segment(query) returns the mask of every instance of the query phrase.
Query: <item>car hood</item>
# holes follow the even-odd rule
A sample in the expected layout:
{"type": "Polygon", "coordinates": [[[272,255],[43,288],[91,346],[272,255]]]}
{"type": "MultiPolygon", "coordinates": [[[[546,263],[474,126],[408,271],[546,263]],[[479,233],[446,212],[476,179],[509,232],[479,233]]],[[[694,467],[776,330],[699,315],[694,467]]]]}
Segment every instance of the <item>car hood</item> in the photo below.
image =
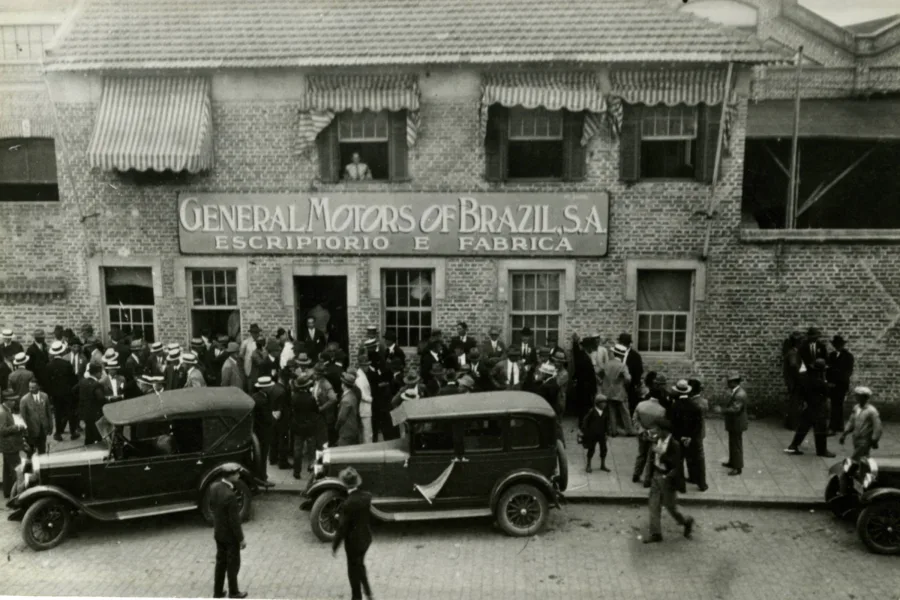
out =
{"type": "Polygon", "coordinates": [[[389,462],[401,462],[410,456],[406,449],[406,441],[402,439],[394,440],[325,449],[325,454],[330,464],[379,464],[389,462]]]}
{"type": "Polygon", "coordinates": [[[88,446],[82,447],[39,455],[39,463],[42,470],[46,469],[94,464],[104,461],[109,456],[109,451],[104,443],[98,443],[88,446]]]}
{"type": "Polygon", "coordinates": [[[900,472],[900,457],[882,457],[874,456],[870,458],[876,463],[879,472],[884,472],[888,471],[893,472],[900,472]]]}

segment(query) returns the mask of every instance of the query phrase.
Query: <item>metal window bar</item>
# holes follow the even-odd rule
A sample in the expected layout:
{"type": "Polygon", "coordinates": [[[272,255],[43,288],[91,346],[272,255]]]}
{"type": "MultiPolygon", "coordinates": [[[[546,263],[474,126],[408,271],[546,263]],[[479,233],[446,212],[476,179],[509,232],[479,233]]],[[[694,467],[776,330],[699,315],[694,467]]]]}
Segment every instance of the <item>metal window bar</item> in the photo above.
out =
{"type": "Polygon", "coordinates": [[[696,139],[698,126],[698,112],[696,107],[678,106],[673,107],[661,106],[645,107],[642,116],[642,131],[641,136],[643,140],[687,140],[696,139]]]}
{"type": "Polygon", "coordinates": [[[397,335],[399,345],[403,347],[415,347],[424,339],[425,335],[433,326],[433,301],[432,290],[433,272],[429,270],[413,270],[392,269],[383,271],[382,278],[384,310],[384,326],[386,330],[393,330],[397,335]]]}
{"type": "Polygon", "coordinates": [[[192,292],[193,308],[231,310],[238,309],[236,275],[236,269],[191,269],[190,274],[190,283],[192,292]]]}
{"type": "Polygon", "coordinates": [[[644,352],[675,353],[686,353],[689,349],[688,344],[690,320],[690,311],[639,311],[637,315],[638,351],[644,352]]]}
{"type": "Polygon", "coordinates": [[[563,140],[563,116],[561,111],[549,111],[543,108],[533,109],[527,109],[520,107],[513,107],[509,114],[508,139],[512,141],[530,141],[563,140]]]}
{"type": "Polygon", "coordinates": [[[389,137],[389,118],[388,111],[375,112],[371,111],[365,111],[360,113],[348,112],[343,113],[339,116],[338,137],[340,143],[363,142],[387,142],[389,137]]]}
{"type": "Polygon", "coordinates": [[[145,341],[149,342],[154,341],[155,333],[155,320],[154,307],[145,305],[126,305],[121,304],[114,306],[108,306],[108,317],[110,329],[130,330],[133,332],[138,332],[142,334],[145,341]]]}

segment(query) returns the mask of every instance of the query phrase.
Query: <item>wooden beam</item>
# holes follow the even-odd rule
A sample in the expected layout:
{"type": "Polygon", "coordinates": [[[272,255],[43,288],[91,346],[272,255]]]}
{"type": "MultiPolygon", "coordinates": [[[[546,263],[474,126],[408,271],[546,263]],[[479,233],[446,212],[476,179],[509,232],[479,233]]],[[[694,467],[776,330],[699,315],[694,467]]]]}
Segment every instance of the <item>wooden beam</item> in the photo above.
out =
{"type": "Polygon", "coordinates": [[[707,224],[702,255],[704,261],[708,256],[711,236],[712,220],[717,204],[716,192],[721,160],[721,156],[724,137],[724,131],[731,92],[734,64],[730,61],[727,67],[726,78],[724,84],[723,95],[714,165],[709,201],[706,209],[707,224]]]}
{"type": "Polygon", "coordinates": [[[765,144],[762,145],[765,150],[784,174],[786,176],[790,178],[790,173],[788,169],[780,160],[770,148],[765,144]]]}
{"type": "Polygon", "coordinates": [[[798,217],[810,208],[839,182],[849,174],[866,158],[878,147],[873,146],[838,175],[827,185],[823,189],[818,189],[818,193],[813,193],[798,210],[797,215],[798,217]]]}

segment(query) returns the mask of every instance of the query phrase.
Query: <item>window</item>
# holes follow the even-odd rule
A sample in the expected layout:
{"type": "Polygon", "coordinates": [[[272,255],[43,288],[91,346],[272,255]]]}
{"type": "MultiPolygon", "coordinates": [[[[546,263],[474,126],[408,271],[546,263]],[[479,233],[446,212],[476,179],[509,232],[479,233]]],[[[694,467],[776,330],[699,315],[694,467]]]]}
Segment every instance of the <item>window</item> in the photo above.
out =
{"type": "Polygon", "coordinates": [[[540,429],[537,423],[533,419],[519,418],[512,418],[510,421],[509,435],[510,441],[510,445],[513,450],[520,449],[532,449],[539,448],[541,440],[540,429]]]}
{"type": "Polygon", "coordinates": [[[472,419],[463,423],[463,448],[466,453],[493,451],[503,451],[503,430],[499,419],[472,419]]]}
{"type": "Polygon", "coordinates": [[[386,269],[382,271],[384,314],[385,329],[395,331],[397,335],[397,343],[403,347],[418,347],[419,343],[425,339],[432,327],[433,317],[433,301],[432,286],[434,270],[386,269]]]}
{"type": "Polygon", "coordinates": [[[455,448],[453,432],[453,422],[448,420],[439,420],[427,422],[416,422],[411,425],[413,443],[412,446],[416,454],[438,453],[453,452],[455,448]]]}
{"type": "Polygon", "coordinates": [[[521,329],[526,326],[533,330],[535,345],[540,346],[548,344],[548,338],[555,336],[558,340],[561,317],[561,275],[557,272],[515,272],[510,274],[511,280],[510,287],[512,294],[510,312],[510,329],[512,333],[512,344],[520,343],[521,329]]]}
{"type": "Polygon", "coordinates": [[[0,141],[0,198],[5,201],[57,201],[59,197],[57,182],[57,172],[54,140],[45,138],[7,138],[0,141]]]}
{"type": "Polygon", "coordinates": [[[574,113],[565,110],[551,111],[543,108],[527,109],[520,106],[509,108],[493,104],[488,111],[488,121],[485,141],[486,177],[489,181],[526,180],[530,179],[575,181],[584,179],[586,156],[581,140],[583,130],[584,112],[574,113]]]}
{"type": "Polygon", "coordinates": [[[337,115],[332,123],[321,132],[317,138],[321,179],[326,182],[367,180],[384,181],[403,181],[408,179],[407,156],[407,111],[385,111],[368,111],[358,112],[346,111],[337,115]],[[355,162],[366,166],[355,166],[355,162]]]}
{"type": "Polygon", "coordinates": [[[105,267],[103,271],[105,292],[104,297],[109,328],[142,335],[143,339],[148,342],[155,341],[154,293],[153,289],[152,272],[151,267],[105,267]]]}
{"type": "Polygon", "coordinates": [[[720,113],[721,107],[680,105],[666,106],[625,105],[620,140],[620,175],[622,180],[631,182],[643,179],[663,178],[690,179],[711,183],[718,138],[720,113]]]}
{"type": "Polygon", "coordinates": [[[240,314],[237,297],[237,269],[190,269],[188,273],[191,302],[190,316],[192,337],[199,337],[202,331],[209,330],[213,336],[228,335],[240,331],[240,314]]]}
{"type": "Polygon", "coordinates": [[[56,25],[2,25],[0,29],[0,61],[7,62],[41,62],[45,45],[49,43],[55,34],[56,25]]]}
{"type": "Polygon", "coordinates": [[[662,353],[686,353],[690,351],[691,314],[694,272],[687,270],[639,270],[637,276],[637,348],[639,352],[662,353]]]}
{"type": "Polygon", "coordinates": [[[233,424],[222,417],[207,417],[203,419],[203,447],[208,450],[212,448],[225,436],[229,433],[233,424]]]}

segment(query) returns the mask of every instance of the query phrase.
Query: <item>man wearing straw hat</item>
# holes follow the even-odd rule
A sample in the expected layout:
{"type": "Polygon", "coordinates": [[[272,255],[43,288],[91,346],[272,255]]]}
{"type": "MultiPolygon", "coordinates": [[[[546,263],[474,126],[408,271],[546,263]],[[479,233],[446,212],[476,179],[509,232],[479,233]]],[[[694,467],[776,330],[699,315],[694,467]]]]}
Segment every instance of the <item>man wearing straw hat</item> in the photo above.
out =
{"type": "Polygon", "coordinates": [[[243,370],[236,357],[241,347],[235,342],[228,342],[225,351],[226,359],[222,362],[220,380],[221,387],[236,387],[242,390],[246,390],[246,377],[243,370]]]}
{"type": "Polygon", "coordinates": [[[360,394],[359,412],[362,428],[361,443],[372,443],[374,440],[374,393],[372,388],[377,385],[377,381],[371,382],[368,367],[372,364],[366,353],[361,353],[357,359],[358,369],[356,373],[355,384],[360,394]]]}
{"type": "Polygon", "coordinates": [[[364,559],[372,540],[370,521],[371,494],[361,491],[362,479],[355,469],[349,467],[340,472],[339,478],[348,490],[348,497],[340,507],[339,523],[332,547],[334,557],[342,543],[344,544],[348,568],[348,575],[351,588],[351,600],[362,600],[363,592],[369,600],[373,598],[367,575],[364,559]]]}
{"type": "Polygon", "coordinates": [[[260,444],[261,456],[260,462],[263,470],[262,479],[268,480],[268,475],[265,471],[274,434],[274,427],[275,419],[273,398],[267,393],[275,384],[270,376],[260,376],[254,385],[256,391],[252,397],[255,403],[254,414],[254,429],[260,444]]]}
{"type": "Polygon", "coordinates": [[[105,366],[105,370],[107,374],[107,379],[103,384],[107,402],[115,402],[121,400],[125,397],[126,380],[123,376],[119,374],[119,366],[116,360],[106,362],[105,366]]]}
{"type": "Polygon", "coordinates": [[[25,352],[20,352],[13,357],[13,365],[14,371],[9,375],[8,384],[8,388],[13,390],[17,395],[17,399],[28,393],[30,380],[36,379],[34,373],[27,368],[30,358],[25,352]]]}
{"type": "Polygon", "coordinates": [[[206,387],[207,385],[203,374],[198,365],[198,356],[192,352],[183,354],[182,359],[182,363],[187,368],[186,381],[184,387],[189,388],[206,387]]]}
{"type": "Polygon", "coordinates": [[[336,428],[338,432],[338,446],[344,446],[360,444],[361,424],[359,414],[359,405],[360,399],[358,395],[359,390],[356,386],[356,374],[344,371],[341,375],[342,393],[336,423],[336,428]]]}
{"type": "MultiPolygon", "coordinates": [[[[62,441],[62,434],[68,422],[71,439],[78,439],[78,428],[73,391],[79,380],[74,368],[73,363],[65,358],[66,347],[63,343],[57,341],[52,344],[49,351],[51,358],[47,368],[47,392],[53,407],[55,426],[54,440],[62,441]]],[[[82,361],[78,366],[83,367],[84,363],[82,361]]]]}
{"type": "Polygon", "coordinates": [[[317,437],[324,428],[320,423],[322,417],[319,413],[316,400],[311,391],[315,381],[315,376],[311,373],[302,373],[292,384],[290,416],[293,439],[293,476],[296,480],[301,478],[303,458],[307,459],[308,470],[312,470],[314,452],[326,440],[317,441],[317,437]]]}

